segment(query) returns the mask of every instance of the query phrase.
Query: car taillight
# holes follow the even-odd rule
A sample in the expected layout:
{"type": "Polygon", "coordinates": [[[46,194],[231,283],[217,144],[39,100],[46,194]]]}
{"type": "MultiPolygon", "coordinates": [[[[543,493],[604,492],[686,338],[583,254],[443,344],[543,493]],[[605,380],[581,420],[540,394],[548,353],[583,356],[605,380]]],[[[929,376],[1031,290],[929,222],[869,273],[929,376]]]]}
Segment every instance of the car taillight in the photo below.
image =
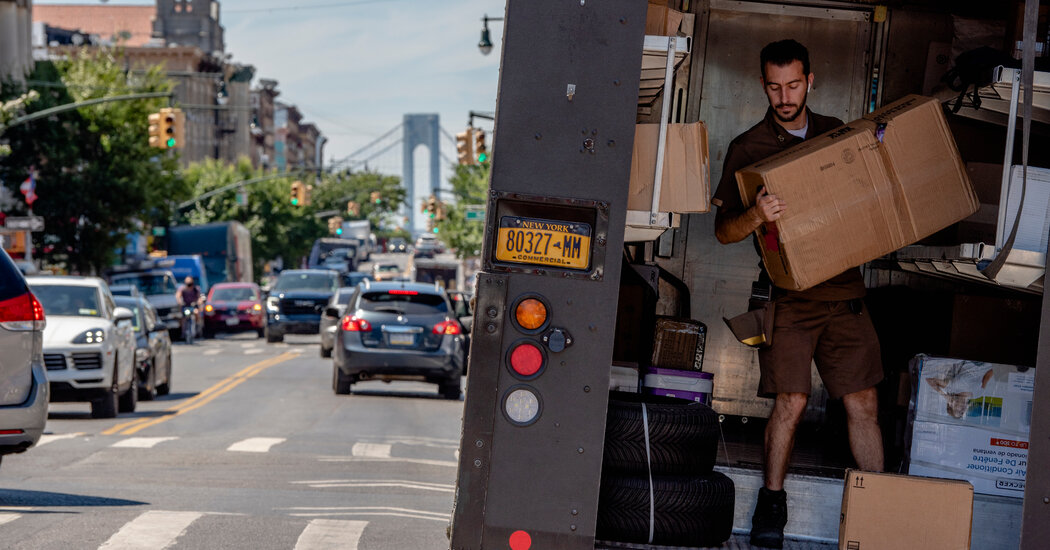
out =
{"type": "Polygon", "coordinates": [[[451,320],[446,320],[435,325],[432,330],[433,334],[454,335],[461,334],[461,328],[458,322],[451,320]]]}
{"type": "Polygon", "coordinates": [[[45,314],[42,306],[32,293],[28,292],[20,296],[0,301],[0,326],[9,330],[42,330],[45,326],[45,314]]]}
{"type": "Polygon", "coordinates": [[[214,311],[214,307],[210,304],[207,304],[205,307],[205,312],[207,313],[211,313],[214,311]]]}
{"type": "Polygon", "coordinates": [[[262,305],[258,303],[256,303],[252,306],[252,310],[255,311],[262,311],[262,305]]]}
{"type": "Polygon", "coordinates": [[[342,322],[342,330],[353,332],[367,332],[371,330],[371,325],[366,320],[358,318],[355,316],[348,315],[343,317],[342,322]]]}

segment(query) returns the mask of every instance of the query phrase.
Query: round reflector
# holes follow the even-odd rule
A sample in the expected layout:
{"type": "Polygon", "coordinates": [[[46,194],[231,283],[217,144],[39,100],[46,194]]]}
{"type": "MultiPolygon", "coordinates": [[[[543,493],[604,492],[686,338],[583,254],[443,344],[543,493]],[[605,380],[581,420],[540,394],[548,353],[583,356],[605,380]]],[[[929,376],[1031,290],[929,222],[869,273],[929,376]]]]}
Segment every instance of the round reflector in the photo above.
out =
{"type": "Polygon", "coordinates": [[[540,402],[538,396],[532,391],[524,387],[520,387],[511,391],[504,400],[504,411],[508,418],[513,422],[520,425],[525,425],[530,424],[538,418],[540,411],[540,402]]]}
{"type": "Polygon", "coordinates": [[[540,328],[546,323],[548,314],[547,308],[540,300],[533,298],[528,298],[519,302],[516,308],[515,315],[518,324],[523,328],[527,330],[536,330],[540,328]]]}
{"type": "Polygon", "coordinates": [[[525,377],[530,377],[536,374],[542,368],[544,360],[543,354],[539,348],[533,343],[527,341],[519,344],[511,351],[510,358],[510,364],[513,370],[518,374],[525,377]]]}
{"type": "Polygon", "coordinates": [[[509,545],[512,550],[529,550],[531,547],[531,536],[525,531],[519,530],[512,533],[509,539],[509,545]]]}

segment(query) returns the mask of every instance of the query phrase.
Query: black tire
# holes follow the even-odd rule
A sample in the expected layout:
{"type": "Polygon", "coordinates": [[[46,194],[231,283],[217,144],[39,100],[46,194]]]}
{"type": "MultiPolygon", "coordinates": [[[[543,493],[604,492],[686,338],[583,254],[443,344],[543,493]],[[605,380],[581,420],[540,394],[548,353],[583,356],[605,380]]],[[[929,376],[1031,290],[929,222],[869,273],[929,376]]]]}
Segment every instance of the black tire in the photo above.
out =
{"type": "Polygon", "coordinates": [[[258,329],[256,330],[257,334],[257,337],[260,338],[264,338],[265,336],[265,329],[258,329]]]}
{"type": "Polygon", "coordinates": [[[332,357],[333,349],[331,348],[327,348],[321,345],[320,350],[320,357],[323,358],[330,358],[332,357]]]}
{"type": "Polygon", "coordinates": [[[145,384],[140,385],[138,399],[144,401],[151,401],[155,399],[158,394],[156,366],[155,361],[150,361],[147,371],[145,384]]]}
{"type": "MultiPolygon", "coordinates": [[[[689,477],[653,476],[653,544],[695,547],[719,547],[731,536],[734,516],[735,488],[731,479],[719,472],[689,477]]],[[[602,476],[597,516],[596,537],[602,540],[639,543],[647,543],[649,539],[650,519],[650,486],[648,476],[602,476]]]]}
{"type": "Polygon", "coordinates": [[[268,328],[265,331],[265,338],[268,343],[275,343],[282,342],[284,338],[283,334],[271,332],[268,328]]]}
{"type": "Polygon", "coordinates": [[[603,461],[603,471],[640,474],[648,474],[651,469],[653,475],[699,475],[711,472],[716,460],[720,430],[717,413],[704,404],[659,396],[613,392],[609,400],[603,461]],[[646,405],[649,428],[649,450],[651,461],[646,459],[645,428],[642,422],[642,402],[646,405]]]}
{"type": "Polygon", "coordinates": [[[169,352],[167,359],[167,375],[164,383],[157,386],[157,394],[161,396],[165,396],[169,394],[171,389],[172,367],[171,356],[169,352]]]}
{"type": "Polygon", "coordinates": [[[94,418],[115,418],[118,413],[119,390],[117,381],[116,372],[114,371],[113,380],[109,389],[103,397],[95,400],[91,400],[91,416],[94,418]]]}
{"type": "Polygon", "coordinates": [[[135,412],[138,400],[138,370],[133,365],[132,370],[132,379],[131,384],[127,390],[122,394],[120,395],[118,403],[118,412],[132,413],[135,412]]]}
{"type": "Polygon", "coordinates": [[[459,400],[461,393],[461,378],[457,376],[456,378],[447,380],[439,385],[439,390],[443,398],[450,400],[459,400]]]}
{"type": "Polygon", "coordinates": [[[334,393],[338,395],[346,395],[350,394],[353,381],[352,377],[343,373],[337,365],[333,364],[333,380],[332,384],[334,393]]]}

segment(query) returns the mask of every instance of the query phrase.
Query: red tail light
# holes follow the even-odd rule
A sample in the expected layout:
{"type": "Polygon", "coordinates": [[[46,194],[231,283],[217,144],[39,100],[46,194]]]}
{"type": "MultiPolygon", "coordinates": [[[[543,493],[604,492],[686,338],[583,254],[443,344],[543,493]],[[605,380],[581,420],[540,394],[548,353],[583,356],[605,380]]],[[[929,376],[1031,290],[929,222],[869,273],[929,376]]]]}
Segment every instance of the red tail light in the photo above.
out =
{"type": "Polygon", "coordinates": [[[342,320],[342,330],[353,332],[366,332],[371,331],[371,325],[366,320],[358,318],[355,316],[346,315],[342,320]]]}
{"type": "Polygon", "coordinates": [[[42,330],[45,325],[45,314],[42,306],[32,293],[28,292],[19,296],[5,300],[0,301],[0,326],[10,330],[42,330]]]}
{"type": "Polygon", "coordinates": [[[455,335],[461,334],[461,328],[458,322],[453,320],[446,320],[435,325],[432,331],[434,334],[455,335]]]}

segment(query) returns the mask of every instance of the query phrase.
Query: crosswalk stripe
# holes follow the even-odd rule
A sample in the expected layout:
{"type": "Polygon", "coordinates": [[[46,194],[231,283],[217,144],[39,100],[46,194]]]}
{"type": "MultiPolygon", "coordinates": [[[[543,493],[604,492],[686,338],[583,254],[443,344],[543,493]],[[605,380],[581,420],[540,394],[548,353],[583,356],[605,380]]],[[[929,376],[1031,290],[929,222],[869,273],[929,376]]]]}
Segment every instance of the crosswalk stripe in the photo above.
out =
{"type": "Polygon", "coordinates": [[[36,445],[36,448],[46,444],[51,442],[65,439],[69,439],[85,435],[81,432],[75,432],[77,433],[57,434],[48,434],[42,435],[36,445]]]}
{"type": "Polygon", "coordinates": [[[220,354],[222,350],[217,348],[215,349],[209,349],[203,352],[203,355],[208,356],[220,354]]]}
{"type": "Polygon", "coordinates": [[[244,351],[244,355],[251,355],[260,354],[264,353],[265,350],[256,348],[252,348],[254,349],[248,349],[244,351]]]}
{"type": "Polygon", "coordinates": [[[115,442],[111,447],[138,448],[151,448],[162,442],[178,439],[177,437],[132,437],[115,442]]]}
{"type": "Polygon", "coordinates": [[[320,519],[314,519],[307,526],[300,535],[295,546],[295,550],[311,550],[332,549],[357,550],[360,539],[369,522],[365,521],[320,519]]]}
{"type": "Polygon", "coordinates": [[[386,444],[372,443],[356,442],[352,448],[352,456],[359,457],[386,458],[391,458],[392,444],[386,444]]]}
{"type": "Polygon", "coordinates": [[[8,523],[17,519],[21,517],[21,514],[9,513],[0,513],[0,525],[8,523]]]}
{"type": "Polygon", "coordinates": [[[195,512],[147,511],[126,524],[100,547],[99,550],[157,550],[169,547],[184,533],[188,526],[204,514],[195,512]]]}
{"type": "Polygon", "coordinates": [[[265,453],[269,451],[271,447],[285,441],[285,438],[276,438],[256,437],[237,442],[227,448],[228,451],[265,453]]]}

